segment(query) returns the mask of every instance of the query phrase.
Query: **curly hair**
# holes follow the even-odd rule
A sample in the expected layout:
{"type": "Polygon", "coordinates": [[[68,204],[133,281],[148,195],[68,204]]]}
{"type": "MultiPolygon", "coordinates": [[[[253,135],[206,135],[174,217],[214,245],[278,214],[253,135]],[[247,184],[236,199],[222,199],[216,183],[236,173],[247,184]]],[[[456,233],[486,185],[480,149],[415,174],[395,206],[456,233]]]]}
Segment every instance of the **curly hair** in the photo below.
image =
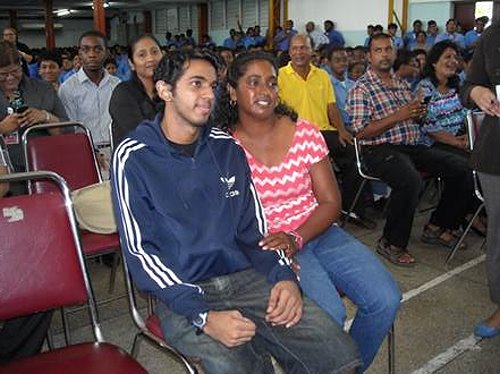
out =
{"type": "MultiPolygon", "coordinates": [[[[444,53],[446,49],[453,49],[457,54],[457,56],[460,55],[460,51],[457,45],[453,42],[449,40],[445,40],[435,44],[428,53],[426,63],[423,72],[424,78],[429,78],[433,85],[436,87],[440,84],[436,76],[435,68],[434,66],[444,53]]],[[[459,89],[460,81],[458,74],[456,72],[455,75],[449,78],[447,82],[447,87],[455,89],[459,89]]]]}
{"type": "MultiPolygon", "coordinates": [[[[212,118],[214,125],[223,129],[229,132],[233,131],[239,119],[237,104],[231,102],[229,91],[229,86],[235,89],[237,88],[239,79],[245,74],[248,66],[251,62],[258,61],[265,61],[271,64],[275,71],[279,72],[273,55],[267,52],[261,51],[253,51],[241,54],[235,59],[228,69],[225,81],[220,92],[219,100],[218,100],[213,113],[212,118]]],[[[295,122],[298,117],[297,113],[290,107],[280,101],[273,111],[279,116],[288,116],[295,122]]]]}

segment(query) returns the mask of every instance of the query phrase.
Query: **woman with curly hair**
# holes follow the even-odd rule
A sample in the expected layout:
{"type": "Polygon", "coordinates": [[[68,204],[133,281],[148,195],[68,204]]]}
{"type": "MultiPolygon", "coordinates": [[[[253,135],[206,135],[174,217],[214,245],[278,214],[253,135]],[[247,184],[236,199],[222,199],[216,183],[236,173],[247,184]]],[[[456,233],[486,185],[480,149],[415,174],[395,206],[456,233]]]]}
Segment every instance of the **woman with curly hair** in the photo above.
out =
{"type": "Polygon", "coordinates": [[[268,234],[260,243],[263,250],[285,250],[288,256],[298,262],[297,271],[304,292],[341,324],[345,323],[346,313],[338,289],[345,294],[359,307],[349,332],[357,343],[363,362],[363,371],[369,367],[396,316],[400,303],[400,291],[392,276],[378,259],[368,248],[345,232],[335,223],[339,217],[341,204],[339,191],[328,156],[328,149],[320,132],[313,124],[298,118],[295,112],[278,101],[277,69],[272,56],[262,52],[241,54],[229,68],[227,75],[227,90],[213,119],[214,123],[220,124],[230,132],[244,149],[251,169],[252,178],[262,203],[268,226],[268,234]]]}

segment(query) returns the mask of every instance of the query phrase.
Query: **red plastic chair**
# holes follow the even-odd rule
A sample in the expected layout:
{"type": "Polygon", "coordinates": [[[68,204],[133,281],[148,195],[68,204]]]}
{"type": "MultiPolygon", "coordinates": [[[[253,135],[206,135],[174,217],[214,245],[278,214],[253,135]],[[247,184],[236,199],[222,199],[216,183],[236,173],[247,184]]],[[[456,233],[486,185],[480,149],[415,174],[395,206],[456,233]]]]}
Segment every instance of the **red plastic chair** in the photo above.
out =
{"type": "MultiPolygon", "coordinates": [[[[80,123],[74,122],[57,123],[33,126],[27,129],[23,135],[22,140],[26,169],[28,171],[46,170],[55,172],[63,177],[72,191],[96,183],[103,182],[95,155],[91,135],[88,129],[80,123]],[[55,128],[61,129],[63,133],[59,135],[45,136],[30,136],[35,132],[55,128]],[[66,131],[70,129],[77,129],[76,133],[66,131]]],[[[114,288],[119,250],[119,238],[117,234],[98,234],[81,230],[81,238],[84,252],[87,257],[93,257],[111,253],[115,254],[114,262],[111,273],[109,291],[112,292],[114,288]]],[[[32,185],[30,183],[30,191],[38,193],[57,190],[57,186],[49,181],[40,181],[32,185]]]]}
{"type": "Polygon", "coordinates": [[[51,192],[19,196],[0,199],[0,285],[0,320],[4,320],[62,307],[87,303],[92,324],[95,341],[90,343],[82,343],[39,354],[0,366],[0,373],[130,373],[148,373],[143,367],[123,350],[111,344],[104,342],[99,322],[93,291],[90,284],[67,185],[61,177],[51,171],[13,174],[0,177],[0,181],[13,182],[31,180],[50,179],[59,186],[61,193],[51,192]]]}

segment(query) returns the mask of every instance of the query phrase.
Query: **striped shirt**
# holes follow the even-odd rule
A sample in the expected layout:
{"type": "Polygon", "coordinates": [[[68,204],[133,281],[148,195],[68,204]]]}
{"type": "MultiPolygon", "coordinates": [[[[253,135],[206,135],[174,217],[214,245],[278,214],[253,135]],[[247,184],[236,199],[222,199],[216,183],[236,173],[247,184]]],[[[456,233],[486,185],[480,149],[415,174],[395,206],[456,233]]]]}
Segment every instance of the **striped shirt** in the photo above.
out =
{"type": "MultiPolygon", "coordinates": [[[[372,68],[368,68],[365,74],[359,78],[353,88],[349,91],[345,110],[349,113],[350,119],[348,126],[353,133],[358,133],[363,129],[371,122],[380,120],[393,114],[402,107],[410,103],[414,98],[408,83],[402,80],[396,76],[392,74],[392,88],[381,80],[372,68]]],[[[410,119],[401,122],[377,136],[371,138],[367,138],[360,141],[361,145],[377,145],[386,143],[408,145],[415,145],[421,143],[421,133],[419,124],[410,119]]]]}
{"type": "Polygon", "coordinates": [[[243,147],[252,173],[252,179],[261,201],[270,232],[286,231],[295,230],[306,221],[318,205],[312,186],[312,181],[309,171],[312,166],[328,156],[329,151],[321,134],[315,126],[300,118],[297,123],[293,141],[283,160],[279,165],[267,166],[261,163],[256,159],[243,147]]]}

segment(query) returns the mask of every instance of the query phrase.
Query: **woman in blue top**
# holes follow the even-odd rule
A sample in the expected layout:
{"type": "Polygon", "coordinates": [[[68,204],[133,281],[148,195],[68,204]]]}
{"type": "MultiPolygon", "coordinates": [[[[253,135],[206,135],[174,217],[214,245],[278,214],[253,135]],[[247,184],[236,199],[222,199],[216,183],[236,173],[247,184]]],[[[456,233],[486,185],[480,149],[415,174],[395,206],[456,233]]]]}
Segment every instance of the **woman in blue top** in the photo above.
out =
{"type": "MultiPolygon", "coordinates": [[[[460,81],[457,73],[459,49],[454,42],[446,40],[435,44],[429,52],[424,70],[424,79],[419,82],[416,91],[422,91],[424,99],[428,100],[426,116],[423,121],[422,128],[424,135],[423,140],[426,145],[440,148],[461,155],[468,161],[469,156],[467,140],[465,132],[465,120],[467,111],[461,103],[458,93],[460,81]]],[[[484,221],[479,217],[473,224],[473,229],[481,235],[485,235],[486,229],[484,221]]],[[[471,200],[469,211],[474,212],[479,201],[471,195],[471,200]]],[[[426,230],[431,235],[432,230],[426,230]]]]}
{"type": "Polygon", "coordinates": [[[458,94],[458,90],[460,81],[457,73],[459,48],[452,41],[444,41],[436,44],[429,52],[424,70],[424,79],[420,81],[417,87],[417,91],[423,91],[423,97],[429,100],[427,107],[427,114],[424,120],[422,129],[425,135],[425,143],[429,146],[435,145],[441,148],[444,144],[446,149],[454,151],[458,149],[459,153],[466,154],[467,146],[464,126],[466,115],[466,110],[461,103],[458,94]]]}

